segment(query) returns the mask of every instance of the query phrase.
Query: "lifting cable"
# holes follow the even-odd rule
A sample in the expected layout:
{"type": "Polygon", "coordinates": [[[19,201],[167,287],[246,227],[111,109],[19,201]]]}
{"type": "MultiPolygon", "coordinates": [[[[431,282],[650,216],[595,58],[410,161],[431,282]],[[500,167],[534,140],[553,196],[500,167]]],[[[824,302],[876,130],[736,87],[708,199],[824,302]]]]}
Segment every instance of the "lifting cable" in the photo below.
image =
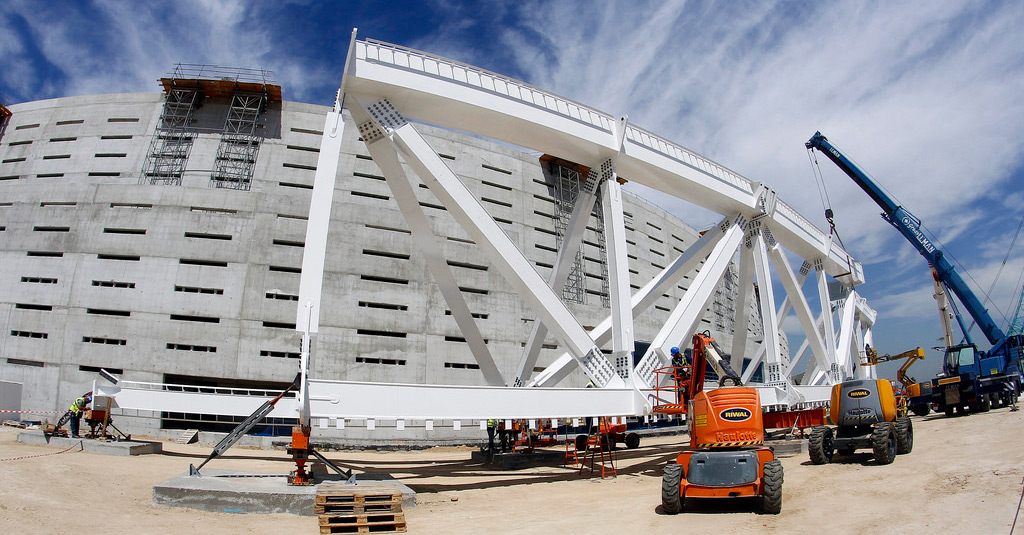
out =
{"type": "Polygon", "coordinates": [[[830,227],[830,236],[834,235],[838,241],[841,247],[845,250],[846,248],[836,228],[834,220],[834,214],[826,185],[813,149],[808,148],[807,151],[815,182],[824,211],[825,218],[830,227]]]}
{"type": "MultiPolygon", "coordinates": [[[[1024,227],[1024,217],[1022,217],[1004,257],[995,277],[986,293],[986,302],[990,301],[991,299],[990,295],[994,289],[997,283],[1020,234],[1022,227],[1024,227]]],[[[976,323],[973,319],[967,330],[971,331],[976,323]]],[[[1004,313],[1004,319],[1007,319],[1004,313]]],[[[1022,272],[1022,276],[1024,276],[1024,272],[1022,272]]]]}
{"type": "Polygon", "coordinates": [[[79,452],[84,450],[84,442],[80,439],[77,443],[61,451],[44,453],[42,454],[28,455],[16,457],[0,459],[0,462],[9,461],[14,461],[35,458],[61,454],[71,451],[77,447],[79,452]]]}

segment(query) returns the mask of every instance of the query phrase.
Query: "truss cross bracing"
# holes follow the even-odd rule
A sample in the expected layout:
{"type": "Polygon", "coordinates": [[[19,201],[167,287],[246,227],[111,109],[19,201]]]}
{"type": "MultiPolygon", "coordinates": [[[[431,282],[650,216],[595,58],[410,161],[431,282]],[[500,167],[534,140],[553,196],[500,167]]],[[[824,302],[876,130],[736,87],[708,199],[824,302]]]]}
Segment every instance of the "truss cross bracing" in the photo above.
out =
{"type": "MultiPolygon", "coordinates": [[[[439,423],[461,429],[463,421],[493,418],[565,418],[651,415],[657,368],[668,364],[668,348],[686,344],[708,307],[722,307],[723,288],[735,285],[733,359],[748,381],[762,369],[761,400],[768,411],[827,405],[831,385],[857,373],[872,373],[873,368],[860,366],[864,341],[870,341],[875,313],[853,288],[864,282],[862,268],[848,253],[768,189],[692,151],[611,115],[483,69],[407,48],[371,40],[356,40],[354,32],[337,100],[325,119],[305,242],[297,326],[304,334],[303,373],[308,359],[330,359],[336,356],[309,348],[310,337],[319,330],[321,290],[333,195],[344,128],[342,108],[347,106],[411,228],[430,229],[416,203],[409,183],[413,174],[426,185],[538,318],[514,377],[503,377],[483,343],[473,352],[488,386],[359,383],[320,378],[307,379],[294,402],[279,404],[274,416],[300,415],[324,426],[360,422],[372,430],[378,421],[423,422],[427,430],[439,423]],[[559,212],[562,237],[556,266],[545,280],[418,131],[412,120],[465,131],[534,150],[594,170],[572,200],[559,212]],[[633,181],[721,214],[723,218],[637,291],[630,292],[620,181],[633,181]],[[586,331],[566,305],[565,287],[592,212],[600,212],[607,274],[608,318],[586,331]],[[647,350],[633,367],[633,321],[686,276],[691,280],[647,350]],[[550,332],[567,351],[538,374],[532,373],[536,357],[531,348],[550,332]],[[794,356],[780,326],[791,313],[799,319],[801,344],[794,356]],[[596,388],[563,388],[557,384],[578,369],[596,388]],[[817,299],[808,299],[803,288],[808,278],[814,279],[817,299]],[[799,275],[793,272],[791,260],[801,260],[799,275]],[[760,337],[748,341],[748,331],[760,337]],[[837,281],[841,292],[830,290],[837,281]]],[[[120,406],[144,410],[245,415],[265,398],[180,392],[165,385],[123,383],[116,388],[120,406]]],[[[415,240],[468,342],[481,337],[429,229],[415,240]]]]}

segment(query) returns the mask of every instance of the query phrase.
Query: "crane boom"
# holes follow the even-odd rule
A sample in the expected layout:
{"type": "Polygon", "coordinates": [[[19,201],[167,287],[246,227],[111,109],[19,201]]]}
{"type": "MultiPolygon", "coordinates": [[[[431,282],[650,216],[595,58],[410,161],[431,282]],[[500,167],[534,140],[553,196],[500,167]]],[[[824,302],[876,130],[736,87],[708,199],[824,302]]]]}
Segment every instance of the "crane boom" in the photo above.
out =
{"type": "Polygon", "coordinates": [[[871,177],[827,140],[819,131],[804,145],[809,149],[818,149],[842,170],[882,208],[884,219],[891,224],[906,238],[931,265],[936,277],[958,297],[968,313],[980,327],[991,345],[995,345],[1005,339],[1006,335],[989,314],[987,310],[942,251],[925,235],[920,220],[909,211],[900,205],[877,184],[871,177]]]}
{"type": "MultiPolygon", "coordinates": [[[[1014,403],[1022,389],[1021,369],[1024,365],[1024,335],[1016,334],[1006,335],[941,250],[926,236],[920,220],[904,208],[865,172],[826,139],[819,131],[804,144],[808,150],[817,149],[828,157],[883,209],[882,216],[908,240],[929,263],[935,281],[936,297],[945,333],[946,346],[942,375],[926,383],[908,385],[910,408],[917,414],[927,414],[928,403],[936,405],[948,416],[960,411],[984,412],[995,406],[1014,403]],[[945,289],[953,292],[992,345],[988,351],[979,351],[971,339],[955,301],[947,298],[945,289]],[[947,312],[952,308],[966,342],[954,346],[947,312]]],[[[905,377],[907,367],[918,359],[916,354],[908,359],[901,371],[901,382],[913,382],[905,377]]]]}

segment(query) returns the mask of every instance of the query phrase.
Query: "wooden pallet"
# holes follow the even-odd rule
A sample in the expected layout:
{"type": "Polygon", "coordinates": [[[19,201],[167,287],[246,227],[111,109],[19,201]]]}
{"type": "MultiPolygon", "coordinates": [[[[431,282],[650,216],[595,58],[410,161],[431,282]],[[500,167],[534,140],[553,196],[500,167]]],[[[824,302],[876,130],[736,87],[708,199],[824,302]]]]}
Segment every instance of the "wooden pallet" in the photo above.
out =
{"type": "Polygon", "coordinates": [[[407,532],[407,527],[403,512],[396,513],[381,513],[361,514],[335,515],[325,514],[318,517],[321,534],[366,533],[394,533],[407,532]]]}
{"type": "Polygon", "coordinates": [[[408,531],[402,507],[402,493],[391,488],[369,487],[360,488],[349,485],[334,485],[326,484],[320,486],[315,497],[314,512],[318,517],[321,534],[350,533],[398,533],[408,531]]]}

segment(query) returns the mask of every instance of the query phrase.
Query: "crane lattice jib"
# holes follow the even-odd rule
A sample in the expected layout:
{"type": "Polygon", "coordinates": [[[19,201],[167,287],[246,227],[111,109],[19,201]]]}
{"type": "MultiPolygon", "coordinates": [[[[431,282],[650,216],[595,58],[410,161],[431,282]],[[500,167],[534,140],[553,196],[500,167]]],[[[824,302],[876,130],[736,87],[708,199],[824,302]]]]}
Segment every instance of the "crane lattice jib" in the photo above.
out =
{"type": "Polygon", "coordinates": [[[1005,334],[989,314],[981,302],[941,251],[924,233],[920,220],[901,206],[858,166],[835,147],[819,131],[805,144],[808,149],[817,149],[830,159],[874,200],[883,210],[883,217],[899,231],[926,259],[933,268],[939,280],[955,293],[970,315],[981,328],[989,342],[994,345],[1005,339],[1005,334]]]}
{"type": "Polygon", "coordinates": [[[1024,335],[1024,286],[1022,286],[1014,310],[1015,311],[1008,326],[1008,336],[1019,335],[1024,335]]]}

